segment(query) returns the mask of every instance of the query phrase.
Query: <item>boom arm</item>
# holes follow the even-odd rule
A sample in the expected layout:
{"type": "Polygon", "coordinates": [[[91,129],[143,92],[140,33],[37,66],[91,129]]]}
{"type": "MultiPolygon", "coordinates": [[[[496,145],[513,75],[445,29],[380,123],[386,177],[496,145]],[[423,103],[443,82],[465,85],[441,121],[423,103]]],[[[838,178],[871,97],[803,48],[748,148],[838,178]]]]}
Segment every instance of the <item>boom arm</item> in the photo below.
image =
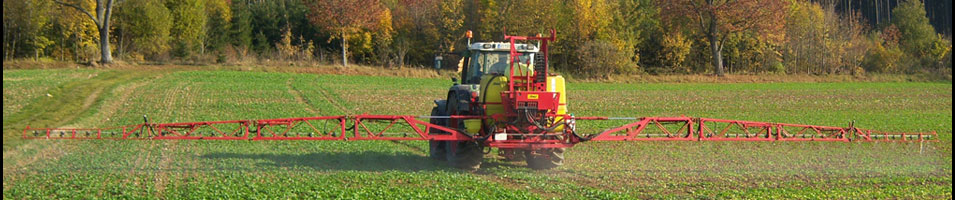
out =
{"type": "MultiPolygon", "coordinates": [[[[251,120],[217,121],[173,123],[146,123],[116,127],[102,128],[43,128],[25,127],[22,137],[26,139],[83,139],[148,140],[422,140],[453,141],[488,140],[467,134],[464,130],[459,130],[426,122],[418,118],[482,119],[487,116],[421,116],[399,115],[355,115],[353,116],[328,116],[251,120]],[[373,123],[378,126],[369,126],[373,123]]],[[[564,122],[568,127],[570,137],[563,141],[569,145],[587,141],[840,141],[844,142],[857,141],[889,141],[908,142],[937,141],[937,133],[884,132],[857,128],[851,125],[847,127],[839,127],[703,118],[679,117],[570,117],[564,122]],[[580,134],[575,131],[576,122],[589,120],[616,120],[631,121],[629,123],[591,134],[580,134]]]]}

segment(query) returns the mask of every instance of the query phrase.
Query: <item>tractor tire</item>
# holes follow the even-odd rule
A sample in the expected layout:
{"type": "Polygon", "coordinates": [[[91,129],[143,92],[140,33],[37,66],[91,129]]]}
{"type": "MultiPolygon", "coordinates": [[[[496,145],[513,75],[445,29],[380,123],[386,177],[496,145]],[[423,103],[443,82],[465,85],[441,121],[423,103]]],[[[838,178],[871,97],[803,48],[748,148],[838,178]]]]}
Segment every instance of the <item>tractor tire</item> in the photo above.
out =
{"type": "Polygon", "coordinates": [[[447,155],[446,145],[444,141],[435,141],[431,140],[433,141],[429,141],[430,150],[429,151],[430,157],[435,160],[439,160],[442,161],[446,160],[446,153],[447,155]]]}
{"type": "MultiPolygon", "coordinates": [[[[441,141],[429,140],[429,153],[431,158],[435,160],[446,160],[446,142],[441,141]]],[[[446,126],[446,119],[442,119],[430,118],[429,123],[442,126],[446,126]]],[[[440,112],[440,110],[436,107],[431,110],[431,116],[445,116],[445,114],[440,112]]],[[[438,130],[433,128],[431,134],[441,134],[445,131],[438,130]]]]}
{"type": "Polygon", "coordinates": [[[551,149],[542,149],[535,151],[525,150],[525,157],[528,167],[536,170],[549,169],[557,167],[562,165],[564,157],[563,154],[565,150],[562,148],[555,148],[551,149]]]}
{"type": "Polygon", "coordinates": [[[477,142],[471,141],[458,142],[454,141],[446,142],[447,151],[446,158],[449,165],[456,168],[473,171],[479,169],[482,163],[484,154],[481,147],[477,142]]]}

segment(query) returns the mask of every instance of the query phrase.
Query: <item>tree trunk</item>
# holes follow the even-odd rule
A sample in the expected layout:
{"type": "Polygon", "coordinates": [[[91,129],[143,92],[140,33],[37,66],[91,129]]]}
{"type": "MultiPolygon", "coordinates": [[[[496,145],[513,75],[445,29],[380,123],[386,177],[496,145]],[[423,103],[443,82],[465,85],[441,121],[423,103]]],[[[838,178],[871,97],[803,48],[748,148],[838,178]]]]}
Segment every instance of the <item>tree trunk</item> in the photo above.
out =
{"type": "Polygon", "coordinates": [[[109,27],[108,23],[104,23],[104,24],[99,30],[100,39],[101,61],[99,61],[103,64],[107,64],[112,62],[112,60],[109,42],[109,27]]]}
{"type": "Polygon", "coordinates": [[[347,67],[347,43],[344,32],[341,33],[342,51],[342,65],[347,67]]]}
{"type": "Polygon", "coordinates": [[[9,58],[14,59],[16,55],[17,43],[21,37],[19,36],[21,35],[19,31],[18,31],[11,45],[10,51],[10,55],[9,58]]]}
{"type": "Polygon", "coordinates": [[[722,57],[719,43],[716,33],[715,23],[710,26],[710,33],[708,34],[708,38],[710,43],[711,51],[713,59],[713,64],[716,69],[716,76],[724,76],[724,69],[722,61],[722,57]]]}

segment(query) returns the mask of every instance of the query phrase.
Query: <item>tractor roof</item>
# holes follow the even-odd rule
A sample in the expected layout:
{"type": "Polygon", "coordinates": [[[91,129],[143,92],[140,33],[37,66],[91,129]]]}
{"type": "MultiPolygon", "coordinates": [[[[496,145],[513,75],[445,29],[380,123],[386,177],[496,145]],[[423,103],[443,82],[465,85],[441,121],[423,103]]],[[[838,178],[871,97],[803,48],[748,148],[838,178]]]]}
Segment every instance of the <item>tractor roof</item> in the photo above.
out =
{"type": "MultiPolygon", "coordinates": [[[[487,51],[510,51],[510,44],[502,42],[479,42],[475,43],[472,43],[468,49],[470,50],[487,51]]],[[[534,45],[530,44],[516,44],[516,50],[519,52],[526,52],[535,53],[540,50],[534,45]]]]}

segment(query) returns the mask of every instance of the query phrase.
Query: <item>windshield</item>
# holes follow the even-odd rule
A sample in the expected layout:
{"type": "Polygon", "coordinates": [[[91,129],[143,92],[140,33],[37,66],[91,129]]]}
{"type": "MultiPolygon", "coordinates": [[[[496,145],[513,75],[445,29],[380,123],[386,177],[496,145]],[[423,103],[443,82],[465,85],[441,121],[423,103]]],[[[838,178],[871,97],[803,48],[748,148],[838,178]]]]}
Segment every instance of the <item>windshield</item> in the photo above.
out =
{"type": "MultiPolygon", "coordinates": [[[[509,69],[510,64],[508,59],[509,55],[509,52],[499,51],[477,51],[472,54],[471,65],[468,69],[469,80],[479,80],[483,74],[494,74],[505,75],[510,72],[509,69]]],[[[523,53],[519,57],[518,55],[519,63],[531,63],[533,66],[533,53],[523,53]]]]}

